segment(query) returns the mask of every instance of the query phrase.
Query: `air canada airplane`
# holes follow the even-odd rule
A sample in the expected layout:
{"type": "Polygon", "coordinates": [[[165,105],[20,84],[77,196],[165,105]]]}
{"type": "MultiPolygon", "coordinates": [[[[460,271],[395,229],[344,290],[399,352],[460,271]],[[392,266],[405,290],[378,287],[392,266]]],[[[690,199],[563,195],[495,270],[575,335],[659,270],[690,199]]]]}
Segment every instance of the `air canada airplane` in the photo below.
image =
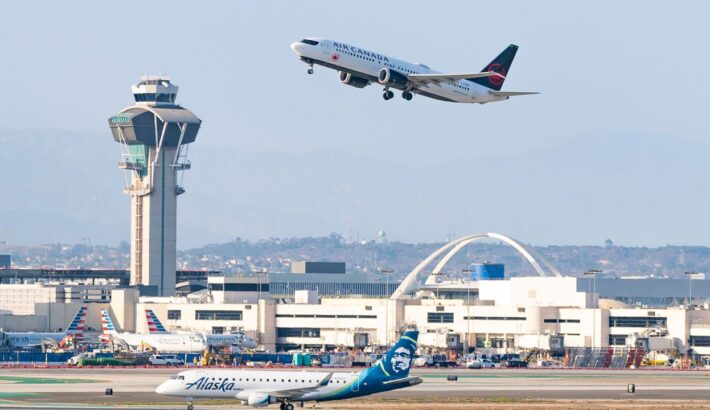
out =
{"type": "Polygon", "coordinates": [[[348,373],[297,371],[267,371],[212,369],[183,371],[157,387],[156,393],[164,395],[183,397],[188,401],[187,410],[193,410],[193,400],[199,398],[216,398],[241,400],[242,404],[257,407],[280,403],[280,410],[294,410],[294,404],[309,401],[324,401],[348,399],[402,388],[422,383],[422,378],[409,376],[409,371],[416,348],[418,331],[411,330],[405,332],[398,342],[385,354],[384,358],[366,370],[348,373]]]}
{"type": "Polygon", "coordinates": [[[50,339],[63,344],[65,338],[69,336],[75,337],[79,339],[83,338],[83,332],[85,328],[87,307],[81,306],[67,328],[65,332],[38,333],[36,332],[5,332],[10,342],[15,348],[22,349],[26,349],[40,347],[45,339],[50,339]]]}
{"type": "Polygon", "coordinates": [[[313,74],[315,65],[321,65],[339,71],[340,82],[358,88],[363,88],[372,83],[378,83],[384,87],[383,97],[386,101],[394,97],[391,87],[402,91],[402,97],[406,100],[411,100],[414,93],[443,101],[463,103],[485,103],[506,100],[513,96],[539,94],[534,92],[500,91],[519,46],[510,45],[480,72],[474,73],[439,73],[422,64],[411,63],[345,43],[319,38],[307,38],[291,44],[291,49],[309,66],[308,73],[313,74]]]}
{"type": "MultiPolygon", "coordinates": [[[[257,347],[256,341],[242,332],[237,333],[213,334],[207,334],[203,335],[203,339],[209,346],[214,347],[234,346],[240,349],[253,349],[257,347]]],[[[150,309],[145,310],[149,333],[152,334],[168,334],[170,333],[165,327],[154,312],[154,311],[150,309]]]]}

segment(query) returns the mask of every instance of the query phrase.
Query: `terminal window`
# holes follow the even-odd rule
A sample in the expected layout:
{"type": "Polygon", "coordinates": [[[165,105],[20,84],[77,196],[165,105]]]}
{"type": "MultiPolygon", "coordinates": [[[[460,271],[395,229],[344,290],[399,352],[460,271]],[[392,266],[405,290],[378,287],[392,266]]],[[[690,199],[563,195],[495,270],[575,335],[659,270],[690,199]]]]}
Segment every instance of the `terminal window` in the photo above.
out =
{"type": "Polygon", "coordinates": [[[663,317],[619,317],[609,316],[609,327],[623,327],[642,328],[665,327],[667,326],[667,318],[663,317]]]}
{"type": "Polygon", "coordinates": [[[195,310],[195,320],[223,320],[242,321],[242,311],[220,310],[195,310]]]}
{"type": "Polygon", "coordinates": [[[690,336],[690,344],[691,346],[704,347],[709,347],[710,345],[710,336],[690,336]]]}
{"type": "Polygon", "coordinates": [[[181,318],[181,311],[179,310],[168,310],[168,320],[180,320],[181,318]]]}
{"type": "Polygon", "coordinates": [[[316,338],[320,337],[320,329],[316,328],[277,328],[277,337],[297,337],[312,338],[316,338]]]}
{"type": "Polygon", "coordinates": [[[454,323],[453,312],[428,312],[428,323],[454,323]]]}
{"type": "Polygon", "coordinates": [[[614,346],[622,346],[626,345],[626,341],[627,337],[626,335],[609,335],[609,345],[614,346]]]}

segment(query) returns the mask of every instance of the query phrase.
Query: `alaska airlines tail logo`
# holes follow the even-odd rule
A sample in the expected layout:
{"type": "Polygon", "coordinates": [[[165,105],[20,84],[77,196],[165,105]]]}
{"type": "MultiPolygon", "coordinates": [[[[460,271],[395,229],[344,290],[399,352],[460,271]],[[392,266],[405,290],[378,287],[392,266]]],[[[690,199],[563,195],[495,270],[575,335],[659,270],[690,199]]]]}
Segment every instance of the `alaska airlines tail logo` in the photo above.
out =
{"type": "Polygon", "coordinates": [[[418,331],[407,331],[401,337],[397,343],[386,353],[384,358],[379,361],[378,365],[372,368],[367,371],[366,379],[376,382],[381,382],[389,380],[394,380],[408,377],[409,372],[411,365],[417,346],[418,331]]]}
{"type": "Polygon", "coordinates": [[[166,329],[160,321],[152,310],[148,309],[144,312],[146,313],[146,318],[149,330],[149,333],[167,333],[166,329]]]}
{"type": "Polygon", "coordinates": [[[504,78],[506,75],[506,71],[505,67],[502,67],[501,64],[495,63],[491,63],[488,67],[486,71],[492,71],[502,75],[504,77],[496,76],[491,76],[487,78],[492,84],[496,85],[500,85],[504,82],[504,78]]]}

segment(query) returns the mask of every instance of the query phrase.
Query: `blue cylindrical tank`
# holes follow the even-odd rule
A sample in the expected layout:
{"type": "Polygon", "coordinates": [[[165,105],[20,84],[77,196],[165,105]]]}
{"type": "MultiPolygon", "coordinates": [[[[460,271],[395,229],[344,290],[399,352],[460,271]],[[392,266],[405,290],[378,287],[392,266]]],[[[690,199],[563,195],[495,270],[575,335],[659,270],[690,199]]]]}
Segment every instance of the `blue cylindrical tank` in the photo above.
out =
{"type": "Polygon", "coordinates": [[[471,280],[501,280],[505,278],[504,264],[494,263],[473,263],[470,265],[471,275],[471,280]]]}

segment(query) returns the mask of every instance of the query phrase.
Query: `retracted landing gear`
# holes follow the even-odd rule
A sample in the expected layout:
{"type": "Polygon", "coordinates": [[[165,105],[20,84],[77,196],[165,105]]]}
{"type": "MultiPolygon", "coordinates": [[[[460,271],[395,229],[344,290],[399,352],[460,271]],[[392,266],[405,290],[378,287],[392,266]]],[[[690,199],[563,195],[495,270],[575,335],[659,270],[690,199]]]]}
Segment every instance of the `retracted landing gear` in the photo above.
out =
{"type": "Polygon", "coordinates": [[[412,92],[411,92],[408,90],[404,90],[402,93],[402,98],[408,101],[412,100],[413,96],[412,92]]]}
{"type": "Polygon", "coordinates": [[[383,99],[385,100],[389,100],[393,98],[394,97],[394,93],[390,90],[389,91],[389,87],[386,87],[383,92],[383,99]]]}

